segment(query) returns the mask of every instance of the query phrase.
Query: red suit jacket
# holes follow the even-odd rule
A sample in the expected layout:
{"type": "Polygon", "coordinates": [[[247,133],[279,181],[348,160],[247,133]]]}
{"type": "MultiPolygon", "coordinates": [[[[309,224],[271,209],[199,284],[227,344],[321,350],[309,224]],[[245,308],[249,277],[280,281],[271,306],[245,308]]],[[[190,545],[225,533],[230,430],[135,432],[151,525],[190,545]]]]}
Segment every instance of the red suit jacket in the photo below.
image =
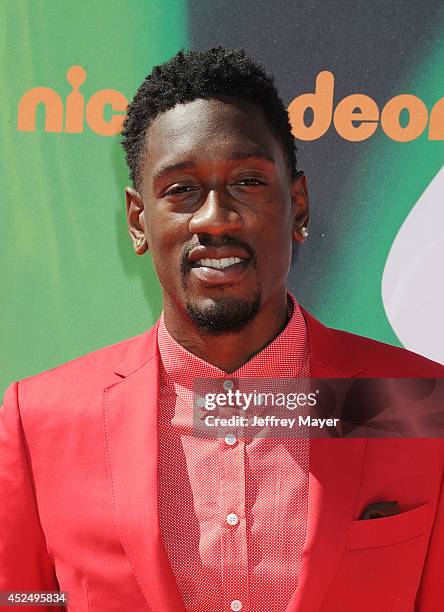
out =
{"type": "MultiPolygon", "coordinates": [[[[69,611],[185,612],[160,535],[157,496],[157,459],[158,353],[155,327],[145,333],[11,385],[6,392],[0,422],[0,590],[61,590],[69,592],[69,611]]],[[[444,496],[442,489],[444,446],[440,439],[318,439],[311,442],[308,526],[299,585],[287,612],[436,612],[444,607],[444,496]],[[399,515],[371,520],[357,520],[366,505],[381,500],[398,500],[401,511],[399,515]]],[[[328,328],[304,311],[310,334],[312,377],[444,377],[444,367],[404,350],[328,328]]]]}

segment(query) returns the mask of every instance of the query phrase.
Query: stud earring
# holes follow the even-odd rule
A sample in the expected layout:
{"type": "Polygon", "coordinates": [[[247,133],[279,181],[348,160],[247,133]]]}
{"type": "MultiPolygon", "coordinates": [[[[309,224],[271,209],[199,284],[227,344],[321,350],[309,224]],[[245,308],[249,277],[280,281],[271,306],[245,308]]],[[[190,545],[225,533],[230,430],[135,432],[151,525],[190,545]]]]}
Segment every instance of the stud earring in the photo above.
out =
{"type": "Polygon", "coordinates": [[[143,238],[138,238],[135,243],[135,248],[138,248],[143,242],[143,238]]]}
{"type": "Polygon", "coordinates": [[[303,238],[306,239],[309,235],[309,234],[306,227],[304,226],[302,226],[300,230],[300,232],[303,238]]]}

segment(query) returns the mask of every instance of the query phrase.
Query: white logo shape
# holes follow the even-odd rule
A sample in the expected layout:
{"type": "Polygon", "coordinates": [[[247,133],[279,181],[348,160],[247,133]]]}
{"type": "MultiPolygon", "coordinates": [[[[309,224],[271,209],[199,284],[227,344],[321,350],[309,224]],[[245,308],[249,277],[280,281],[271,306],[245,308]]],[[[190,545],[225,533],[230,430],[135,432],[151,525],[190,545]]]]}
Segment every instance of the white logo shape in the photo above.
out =
{"type": "Polygon", "coordinates": [[[382,298],[386,314],[391,325],[398,338],[405,347],[436,361],[444,363],[444,166],[434,178],[417,202],[402,225],[393,243],[387,259],[382,279],[382,298]]]}

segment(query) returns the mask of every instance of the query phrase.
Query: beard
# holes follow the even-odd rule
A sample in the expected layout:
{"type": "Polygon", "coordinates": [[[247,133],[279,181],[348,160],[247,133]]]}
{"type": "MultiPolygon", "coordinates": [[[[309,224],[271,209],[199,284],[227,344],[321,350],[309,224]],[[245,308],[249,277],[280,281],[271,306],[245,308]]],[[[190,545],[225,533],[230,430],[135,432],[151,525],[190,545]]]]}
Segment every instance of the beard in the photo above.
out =
{"type": "Polygon", "coordinates": [[[250,300],[237,298],[223,297],[206,301],[203,303],[193,303],[191,300],[186,302],[187,311],[190,317],[202,333],[213,335],[217,335],[227,333],[234,333],[242,331],[256,316],[259,311],[261,302],[261,295],[259,289],[255,296],[250,300]]]}

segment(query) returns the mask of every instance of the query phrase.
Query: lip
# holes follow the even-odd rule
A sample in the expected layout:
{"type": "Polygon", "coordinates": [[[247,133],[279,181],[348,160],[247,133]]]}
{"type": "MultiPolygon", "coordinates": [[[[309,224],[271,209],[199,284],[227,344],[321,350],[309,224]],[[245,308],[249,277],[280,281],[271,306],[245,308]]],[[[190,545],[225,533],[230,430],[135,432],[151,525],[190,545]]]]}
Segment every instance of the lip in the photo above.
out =
{"type": "MultiPolygon", "coordinates": [[[[191,265],[202,259],[220,259],[224,258],[237,257],[244,260],[250,260],[251,258],[249,253],[241,247],[227,245],[218,247],[208,247],[201,245],[199,245],[190,252],[188,256],[188,260],[191,265]]],[[[234,265],[240,265],[239,263],[234,265]]]]}
{"type": "MultiPolygon", "coordinates": [[[[204,266],[195,267],[191,268],[191,275],[207,285],[223,285],[236,284],[240,283],[248,272],[251,263],[250,259],[246,260],[221,269],[217,269],[204,266]]],[[[230,255],[234,257],[239,255],[230,255]]],[[[197,258],[201,259],[202,257],[197,258]]]]}

